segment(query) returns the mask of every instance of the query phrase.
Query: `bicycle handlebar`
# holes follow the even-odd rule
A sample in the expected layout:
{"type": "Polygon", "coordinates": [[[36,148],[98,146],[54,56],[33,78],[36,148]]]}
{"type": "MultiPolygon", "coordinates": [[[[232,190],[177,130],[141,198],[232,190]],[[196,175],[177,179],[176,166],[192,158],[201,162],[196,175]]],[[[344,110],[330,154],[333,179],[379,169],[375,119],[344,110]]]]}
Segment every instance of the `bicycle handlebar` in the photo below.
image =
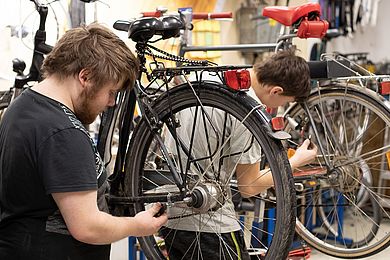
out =
{"type": "Polygon", "coordinates": [[[35,5],[37,9],[40,5],[41,7],[42,5],[41,3],[40,0],[29,0],[32,1],[35,5]]]}
{"type": "Polygon", "coordinates": [[[221,12],[219,13],[193,13],[192,15],[192,19],[200,19],[204,20],[219,19],[226,19],[233,18],[233,16],[232,12],[221,12]]]}
{"type": "MultiPolygon", "coordinates": [[[[202,12],[198,13],[194,12],[196,13],[192,13],[192,19],[203,20],[221,19],[225,19],[232,18],[233,16],[232,12],[228,12],[208,13],[204,13],[202,12]]],[[[142,17],[158,17],[156,18],[163,16],[163,13],[164,12],[156,10],[158,11],[150,12],[142,12],[142,17]]]]}
{"type": "Polygon", "coordinates": [[[155,17],[157,18],[162,16],[162,12],[160,11],[156,11],[152,12],[141,12],[142,17],[155,17]]]}

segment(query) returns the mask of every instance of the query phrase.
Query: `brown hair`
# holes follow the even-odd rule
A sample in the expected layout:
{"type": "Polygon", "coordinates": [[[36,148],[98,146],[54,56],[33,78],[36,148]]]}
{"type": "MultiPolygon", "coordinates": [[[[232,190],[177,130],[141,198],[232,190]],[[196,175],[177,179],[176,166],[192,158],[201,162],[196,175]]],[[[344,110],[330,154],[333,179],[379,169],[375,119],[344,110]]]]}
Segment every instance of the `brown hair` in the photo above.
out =
{"type": "Polygon", "coordinates": [[[138,74],[139,64],[137,59],[131,51],[120,38],[107,28],[96,23],[91,24],[91,25],[75,28],[68,31],[64,34],[44,61],[42,68],[45,77],[54,75],[62,79],[68,77],[75,76],[83,69],[87,70],[94,85],[98,88],[109,82],[115,83],[124,82],[123,88],[131,88],[138,74]]]}
{"type": "Polygon", "coordinates": [[[281,51],[273,55],[268,59],[262,63],[258,63],[253,66],[256,77],[259,83],[267,86],[271,85],[283,87],[283,95],[288,96],[292,96],[299,100],[305,99],[310,93],[310,74],[307,62],[301,57],[295,55],[293,50],[288,50],[284,51],[281,51]]]}

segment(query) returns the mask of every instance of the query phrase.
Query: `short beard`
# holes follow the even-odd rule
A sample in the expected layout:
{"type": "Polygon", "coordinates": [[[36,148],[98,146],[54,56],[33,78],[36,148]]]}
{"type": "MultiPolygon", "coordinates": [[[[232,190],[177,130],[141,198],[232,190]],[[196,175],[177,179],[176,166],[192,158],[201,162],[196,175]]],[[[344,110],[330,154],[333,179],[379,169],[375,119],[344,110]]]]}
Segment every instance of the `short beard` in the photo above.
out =
{"type": "Polygon", "coordinates": [[[75,109],[75,114],[82,124],[87,125],[85,124],[90,124],[94,122],[97,116],[98,115],[93,114],[90,108],[91,102],[93,102],[93,100],[95,96],[95,94],[92,89],[87,89],[81,93],[80,98],[80,102],[79,106],[75,109]]]}

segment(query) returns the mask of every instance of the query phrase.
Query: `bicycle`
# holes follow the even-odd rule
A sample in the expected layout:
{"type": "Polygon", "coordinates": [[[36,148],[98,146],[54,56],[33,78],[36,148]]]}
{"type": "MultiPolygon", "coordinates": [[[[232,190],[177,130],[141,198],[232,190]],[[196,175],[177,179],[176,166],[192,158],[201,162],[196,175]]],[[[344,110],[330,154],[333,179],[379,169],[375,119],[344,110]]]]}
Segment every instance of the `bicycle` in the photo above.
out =
{"type": "Polygon", "coordinates": [[[25,62],[17,58],[12,61],[13,65],[13,70],[16,74],[13,86],[8,90],[0,92],[0,119],[5,110],[12,101],[15,98],[20,95],[24,88],[28,87],[28,83],[41,80],[40,68],[44,59],[44,55],[49,53],[52,49],[52,47],[46,44],[46,33],[45,28],[46,18],[48,14],[48,7],[42,4],[37,0],[31,0],[35,5],[36,10],[39,14],[40,20],[39,26],[35,34],[34,39],[34,45],[32,61],[29,71],[27,75],[23,74],[26,66],[25,62]]]}
{"type": "MultiPolygon", "coordinates": [[[[284,118],[288,123],[282,128],[293,136],[284,147],[296,146],[306,138],[312,138],[318,146],[320,151],[317,162],[293,174],[297,190],[298,206],[296,231],[308,244],[328,255],[345,258],[359,258],[376,254],[389,246],[390,242],[387,225],[389,215],[384,208],[387,203],[382,199],[387,196],[383,192],[389,185],[374,176],[374,171],[386,172],[388,161],[387,157],[388,151],[389,103],[381,96],[388,94],[388,76],[377,76],[343,57],[324,54],[321,62],[308,62],[311,69],[312,78],[319,78],[307,101],[293,104],[285,111],[284,118]],[[379,132],[375,130],[374,122],[384,127],[379,132]]],[[[291,25],[287,20],[306,8],[315,8],[314,5],[306,5],[294,9],[290,8],[266,7],[262,13],[286,25],[291,25]]],[[[291,30],[291,35],[281,36],[288,41],[281,42],[280,48],[289,48],[291,44],[291,37],[300,36],[311,26],[307,25],[291,30]]],[[[312,24],[321,32],[322,23],[312,24]]]]}
{"type": "MultiPolygon", "coordinates": [[[[388,146],[389,104],[382,96],[388,94],[388,76],[377,76],[342,56],[323,55],[323,62],[309,62],[313,78],[319,77],[319,85],[312,92],[307,102],[294,104],[286,110],[284,117],[288,123],[284,129],[293,136],[289,143],[298,144],[311,135],[321,149],[318,164],[294,174],[294,178],[300,200],[296,230],[307,243],[326,254],[338,257],[351,258],[364,257],[378,253],[390,245],[387,224],[389,215],[384,208],[389,206],[388,202],[383,200],[388,196],[385,192],[389,188],[382,176],[387,173],[389,148],[388,146]],[[356,150],[353,155],[359,155],[360,160],[352,160],[351,147],[365,147],[365,149],[356,150]],[[366,137],[373,133],[376,124],[384,128],[380,131],[375,133],[373,138],[366,137]],[[355,214],[354,228],[347,224],[351,214],[355,214]],[[377,178],[372,177],[375,170],[380,172],[377,178]],[[371,162],[376,159],[376,165],[371,162]]],[[[263,15],[273,18],[286,26],[292,26],[290,32],[280,38],[276,50],[290,48],[292,44],[291,39],[296,36],[301,37],[310,26],[318,29],[317,33],[324,33],[323,24],[317,18],[317,23],[301,25],[306,20],[298,20],[297,25],[288,21],[298,13],[310,10],[314,16],[319,9],[311,4],[293,8],[266,7],[263,11],[263,15]]]]}
{"type": "MultiPolygon", "coordinates": [[[[168,226],[173,227],[184,217],[193,219],[206,218],[212,221],[221,218],[225,221],[233,221],[238,229],[241,227],[239,217],[235,211],[232,199],[232,192],[230,184],[233,174],[232,169],[233,165],[222,165],[225,158],[234,156],[238,158],[252,149],[262,149],[264,166],[276,174],[273,176],[275,187],[271,192],[263,194],[263,201],[267,202],[262,213],[274,212],[274,217],[264,217],[268,224],[274,226],[276,231],[273,235],[258,229],[270,243],[264,243],[260,237],[252,235],[246,227],[246,232],[263,245],[263,249],[254,248],[258,257],[262,254],[268,259],[285,259],[294,232],[295,206],[293,183],[286,157],[279,139],[287,136],[280,132],[274,132],[271,127],[268,115],[261,106],[240,89],[248,86],[248,72],[244,70],[236,71],[248,66],[211,66],[205,61],[194,61],[169,54],[152,46],[153,42],[178,35],[184,24],[181,16],[167,16],[159,18],[151,17],[137,19],[131,22],[117,21],[113,28],[128,32],[131,39],[135,41],[142,72],[132,92],[122,93],[118,98],[118,106],[103,118],[99,141],[101,154],[106,154],[106,149],[110,148],[110,137],[115,124],[119,126],[119,144],[114,171],[110,178],[111,184],[110,204],[115,214],[134,214],[143,210],[152,202],[160,202],[167,204],[169,219],[168,226]],[[180,113],[188,113],[193,116],[191,138],[178,134],[181,124],[180,113]],[[166,68],[157,59],[164,59],[182,62],[182,67],[166,68]],[[201,124],[203,134],[218,136],[217,144],[208,143],[208,138],[197,138],[201,124]],[[168,83],[175,77],[180,75],[186,79],[185,83],[171,88],[168,83]],[[222,83],[218,83],[204,80],[206,72],[214,74],[221,79],[222,83]],[[135,101],[137,101],[141,117],[135,125],[133,120],[135,101]],[[196,74],[196,81],[189,82],[187,75],[190,71],[196,74]],[[146,54],[152,57],[151,70],[146,67],[146,54]],[[230,141],[236,139],[236,134],[245,138],[238,143],[230,141]],[[142,83],[142,73],[149,80],[146,85],[142,83]],[[205,151],[194,150],[199,144],[205,147],[205,151]],[[231,76],[239,88],[231,89],[232,83],[231,76]],[[151,40],[154,35],[160,36],[158,40],[151,40]]],[[[157,234],[153,236],[138,238],[142,249],[146,256],[151,259],[164,259],[169,248],[164,248],[163,238],[157,234]]],[[[213,233],[219,234],[226,231],[218,227],[213,233]]],[[[235,250],[228,249],[233,257],[235,250]]]]}
{"type": "MultiPolygon", "coordinates": [[[[294,104],[289,110],[285,117],[293,126],[286,126],[286,130],[297,140],[296,136],[301,137],[303,135],[296,135],[297,120],[291,120],[305,113],[308,119],[299,121],[302,125],[306,126],[303,137],[308,137],[307,132],[313,133],[313,139],[316,143],[320,144],[321,156],[325,162],[321,162],[322,170],[314,169],[322,174],[315,174],[306,170],[299,176],[295,177],[296,186],[300,192],[299,197],[301,199],[309,195],[321,193],[315,203],[309,201],[309,203],[298,205],[302,212],[307,213],[306,208],[312,207],[318,209],[320,215],[318,218],[322,220],[320,227],[329,232],[327,235],[306,227],[301,222],[308,224],[300,217],[297,222],[297,231],[312,246],[328,254],[340,257],[351,258],[363,257],[377,253],[387,247],[389,242],[389,237],[384,229],[381,214],[388,216],[383,207],[379,206],[379,196],[377,193],[378,187],[369,187],[370,184],[364,183],[369,177],[371,173],[363,166],[349,166],[351,169],[347,171],[340,165],[335,164],[342,159],[352,165],[356,165],[356,161],[348,162],[348,154],[340,155],[342,150],[338,151],[338,157],[326,151],[322,144],[320,131],[321,127],[317,122],[327,121],[323,117],[315,118],[309,115],[317,115],[322,113],[316,112],[317,113],[310,112],[309,108],[313,106],[312,101],[323,105],[314,106],[317,110],[325,109],[327,103],[322,104],[323,96],[327,102],[332,97],[339,99],[334,103],[345,104],[352,108],[360,107],[360,113],[349,113],[348,116],[356,119],[363,118],[358,116],[363,111],[368,111],[364,116],[363,122],[370,120],[368,114],[374,114],[380,118],[386,129],[389,124],[388,119],[388,104],[378,95],[366,88],[353,86],[349,82],[346,86],[338,85],[328,81],[328,85],[322,85],[313,91],[307,102],[301,104],[294,104]],[[356,206],[356,211],[362,215],[369,217],[368,223],[372,226],[369,231],[354,240],[341,232],[342,230],[342,224],[340,220],[344,220],[344,216],[332,213],[332,210],[328,207],[340,208],[350,206],[356,206]],[[326,194],[335,193],[335,190],[340,194],[350,199],[347,203],[342,204],[335,201],[330,205],[328,201],[336,198],[326,194]],[[310,180],[321,180],[313,183],[316,192],[308,192],[307,185],[310,180]],[[364,204],[370,206],[374,213],[367,213],[359,208],[364,204]],[[349,197],[342,193],[346,191],[348,195],[357,197],[355,205],[349,197]],[[339,231],[335,231],[334,225],[339,228],[339,231]],[[351,179],[356,181],[350,183],[351,179]],[[344,169],[342,171],[334,169],[344,169]],[[320,239],[325,238],[325,242],[320,239]],[[355,173],[364,172],[359,174],[355,173]]],[[[297,35],[296,31],[303,36],[307,33],[313,33],[317,35],[325,33],[324,24],[317,20],[319,11],[315,5],[305,5],[299,8],[290,9],[287,14],[283,14],[284,10],[272,9],[277,12],[269,15],[285,25],[292,25],[292,33],[282,37],[278,48],[289,48],[291,45],[291,39],[297,35]],[[307,14],[306,19],[298,19],[293,23],[287,19],[299,14],[307,14]],[[308,30],[312,25],[317,29],[313,31],[308,30]]],[[[344,78],[339,77],[352,74],[357,75],[352,69],[335,59],[330,59],[329,61],[317,63],[310,63],[310,65],[322,65],[320,69],[313,70],[313,74],[324,71],[325,75],[317,75],[325,78],[329,78],[335,80],[351,80],[355,78],[344,78]],[[331,74],[327,73],[327,69],[337,71],[339,74],[331,74]]],[[[343,127],[338,130],[339,136],[345,136],[350,138],[348,131],[344,130],[346,128],[345,124],[338,124],[343,127]]],[[[360,128],[360,134],[352,134],[352,136],[364,136],[369,130],[366,122],[366,127],[360,128]]],[[[335,110],[339,106],[335,105],[332,111],[338,111],[339,118],[346,118],[344,110],[335,110]]],[[[383,150],[387,152],[387,148],[385,145],[384,149],[370,149],[368,155],[383,150]]],[[[263,247],[267,249],[267,244],[260,240],[257,236],[254,240],[260,243],[263,247]]],[[[361,82],[368,78],[358,75],[355,79],[361,82]]],[[[161,167],[161,157],[157,161],[153,167],[161,167]]],[[[269,202],[272,200],[259,197],[259,201],[265,201],[269,202]]],[[[330,132],[329,127],[325,124],[322,128],[330,132]]],[[[369,78],[374,79],[381,78],[370,74],[369,78]]],[[[144,246],[151,241],[144,241],[140,244],[144,246]]],[[[356,65],[351,63],[349,66],[357,69],[356,65]]],[[[362,139],[356,140],[361,142],[359,146],[363,146],[362,139]]],[[[333,137],[333,147],[337,143],[333,137]]],[[[383,167],[386,160],[379,163],[383,167]]],[[[385,155],[385,152],[380,152],[379,156],[385,155]]],[[[328,115],[327,110],[321,114],[328,115]]],[[[260,217],[266,216],[261,212],[260,217]]],[[[138,168],[143,166],[137,163],[138,168]]],[[[382,188],[386,189],[384,183],[382,188]]],[[[135,156],[139,154],[131,153],[135,156]]]]}
{"type": "MultiPolygon", "coordinates": [[[[50,6],[53,2],[44,4],[39,0],[29,0],[35,4],[35,9],[39,15],[39,25],[35,33],[33,42],[34,44],[32,49],[33,53],[31,63],[28,74],[23,73],[26,67],[26,63],[22,60],[18,58],[12,59],[13,70],[16,74],[13,85],[8,90],[0,91],[0,120],[6,109],[12,101],[22,93],[24,89],[30,87],[33,82],[42,81],[41,68],[45,56],[51,51],[53,47],[47,43],[46,21],[49,12],[49,8],[54,9],[50,6]]],[[[59,37],[57,16],[54,12],[54,16],[57,23],[57,31],[56,40],[59,37]]],[[[95,2],[95,0],[79,0],[86,3],[95,2]]]]}
{"type": "MultiPolygon", "coordinates": [[[[285,116],[290,123],[284,128],[294,137],[293,141],[299,143],[302,137],[312,136],[319,147],[321,152],[317,162],[296,174],[295,180],[303,185],[299,197],[303,201],[298,206],[301,210],[301,221],[297,221],[297,231],[308,244],[325,253],[336,257],[351,258],[365,257],[379,252],[389,246],[390,239],[388,235],[387,221],[389,216],[385,208],[389,206],[383,199],[388,195],[382,194],[384,190],[388,190],[388,185],[384,182],[380,183],[379,175],[387,169],[388,139],[387,133],[389,125],[389,103],[381,95],[380,83],[371,81],[380,81],[382,77],[374,75],[366,71],[367,76],[356,76],[352,75],[348,77],[332,76],[333,81],[326,81],[313,90],[307,101],[301,105],[295,104],[287,110],[285,116]],[[375,87],[376,92],[369,88],[375,87]]],[[[357,64],[345,64],[347,60],[342,58],[337,63],[344,69],[357,64]]],[[[333,57],[323,56],[331,61],[336,61],[333,57]]],[[[388,84],[383,81],[383,87],[388,84]]],[[[365,71],[361,67],[359,71],[365,71]]]]}

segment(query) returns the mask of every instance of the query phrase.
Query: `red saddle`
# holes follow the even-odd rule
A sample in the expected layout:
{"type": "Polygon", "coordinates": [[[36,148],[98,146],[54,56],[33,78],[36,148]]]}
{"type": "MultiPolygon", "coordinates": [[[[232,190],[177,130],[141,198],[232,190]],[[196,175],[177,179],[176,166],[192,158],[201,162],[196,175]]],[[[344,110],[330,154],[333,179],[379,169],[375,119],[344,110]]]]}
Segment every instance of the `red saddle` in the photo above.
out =
{"type": "Polygon", "coordinates": [[[316,13],[317,13],[319,17],[321,13],[320,5],[317,3],[308,3],[303,5],[294,7],[274,6],[264,7],[262,15],[271,18],[277,21],[286,26],[290,26],[293,24],[302,17],[307,17],[309,13],[315,12],[316,13]]]}
{"type": "Polygon", "coordinates": [[[286,26],[290,26],[297,22],[301,20],[298,28],[297,35],[300,38],[320,38],[324,37],[329,26],[328,22],[324,20],[320,20],[319,18],[321,14],[321,9],[319,3],[308,3],[303,5],[295,7],[287,7],[279,6],[265,7],[263,10],[263,16],[271,18],[286,26]],[[309,21],[309,14],[314,14],[314,17],[311,16],[309,21]]]}

